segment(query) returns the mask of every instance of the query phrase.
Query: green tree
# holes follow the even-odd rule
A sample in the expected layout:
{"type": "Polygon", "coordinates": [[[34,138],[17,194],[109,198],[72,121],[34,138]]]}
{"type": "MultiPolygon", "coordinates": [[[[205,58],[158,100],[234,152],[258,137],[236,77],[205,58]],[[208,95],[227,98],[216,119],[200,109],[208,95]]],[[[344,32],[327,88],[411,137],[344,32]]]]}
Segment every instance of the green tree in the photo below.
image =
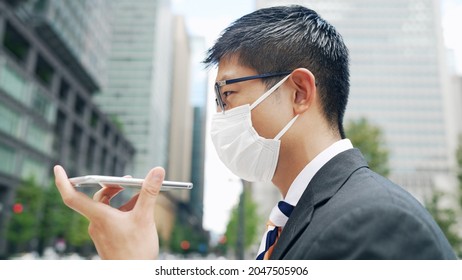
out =
{"type": "Polygon", "coordinates": [[[389,153],[385,146],[384,138],[382,130],[377,126],[375,126],[369,122],[366,118],[363,117],[356,120],[353,120],[347,123],[345,131],[346,131],[346,135],[351,141],[354,147],[358,148],[363,154],[369,165],[370,169],[384,176],[388,176],[390,172],[388,164],[389,153]]]}
{"type": "Polygon", "coordinates": [[[457,215],[462,209],[462,136],[459,136],[459,142],[456,154],[456,175],[458,180],[457,199],[457,203],[458,207],[456,209],[444,208],[440,205],[440,199],[445,195],[444,193],[435,191],[429,200],[425,201],[425,206],[431,214],[440,227],[456,253],[462,259],[462,238],[458,232],[458,224],[457,215]]]}
{"type": "MultiPolygon", "coordinates": [[[[185,217],[180,216],[176,218],[173,230],[168,244],[170,251],[175,253],[186,254],[190,253],[195,252],[202,254],[206,254],[208,250],[207,246],[208,242],[208,238],[205,234],[201,229],[196,228],[185,222],[184,223],[185,217]]],[[[159,241],[163,244],[163,239],[159,241]]]]}
{"type": "Polygon", "coordinates": [[[60,195],[56,187],[53,185],[48,188],[45,192],[45,202],[44,204],[41,235],[42,241],[45,246],[52,246],[53,242],[56,237],[64,237],[69,228],[69,222],[72,215],[72,210],[65,206],[61,199],[60,195]]]}
{"type": "Polygon", "coordinates": [[[45,201],[43,210],[43,214],[41,235],[42,241],[45,246],[53,246],[53,243],[56,238],[64,238],[68,245],[72,248],[77,249],[88,244],[91,244],[91,240],[88,231],[89,222],[86,218],[66,206],[62,201],[61,197],[57,188],[53,185],[45,190],[45,201]]]}
{"type": "Polygon", "coordinates": [[[428,210],[435,220],[443,232],[456,253],[460,257],[462,257],[462,240],[458,233],[457,225],[457,221],[456,210],[448,208],[443,208],[440,204],[440,199],[444,194],[440,192],[434,192],[430,200],[426,201],[425,205],[428,210]]]}
{"type": "MultiPolygon", "coordinates": [[[[249,188],[244,188],[244,195],[240,198],[244,197],[244,201],[243,205],[244,209],[244,242],[243,244],[245,249],[248,249],[250,246],[255,244],[257,236],[258,230],[260,227],[260,220],[258,216],[257,209],[257,205],[253,199],[249,188]]],[[[226,237],[226,243],[227,249],[236,249],[238,245],[239,227],[242,223],[239,218],[239,205],[236,205],[232,210],[229,223],[228,223],[225,235],[226,237]]]]}
{"type": "Polygon", "coordinates": [[[89,221],[83,216],[76,212],[72,212],[70,216],[69,222],[70,222],[68,230],[64,235],[69,244],[70,245],[79,249],[79,248],[91,243],[91,239],[88,233],[89,221]]]}
{"type": "Polygon", "coordinates": [[[458,147],[456,152],[457,172],[456,170],[458,182],[458,200],[460,208],[462,209],[462,135],[459,135],[459,140],[458,147]]]}
{"type": "Polygon", "coordinates": [[[35,249],[36,243],[38,243],[38,239],[40,228],[40,221],[43,204],[43,188],[37,184],[34,178],[29,178],[20,185],[17,189],[13,207],[13,213],[7,227],[7,237],[9,248],[9,252],[12,254],[23,251],[35,249]]]}

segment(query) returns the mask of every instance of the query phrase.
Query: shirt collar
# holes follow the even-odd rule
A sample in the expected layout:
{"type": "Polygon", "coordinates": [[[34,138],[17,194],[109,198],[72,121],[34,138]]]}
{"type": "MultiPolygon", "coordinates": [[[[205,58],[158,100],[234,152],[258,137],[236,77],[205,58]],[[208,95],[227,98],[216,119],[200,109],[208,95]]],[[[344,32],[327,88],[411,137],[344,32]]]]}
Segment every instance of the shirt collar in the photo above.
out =
{"type": "Polygon", "coordinates": [[[353,148],[352,142],[348,139],[343,139],[334,143],[315,157],[312,161],[308,163],[305,167],[298,175],[292,183],[284,200],[288,203],[294,206],[298,203],[299,200],[309,183],[317,172],[330,160],[334,157],[342,152],[353,148]]]}

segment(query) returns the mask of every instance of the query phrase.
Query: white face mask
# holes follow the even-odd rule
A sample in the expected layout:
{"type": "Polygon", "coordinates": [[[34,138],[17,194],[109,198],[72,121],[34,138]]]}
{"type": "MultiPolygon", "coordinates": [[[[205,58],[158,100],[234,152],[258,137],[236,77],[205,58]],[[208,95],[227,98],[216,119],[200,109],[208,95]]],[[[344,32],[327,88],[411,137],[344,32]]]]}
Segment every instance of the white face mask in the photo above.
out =
{"type": "Polygon", "coordinates": [[[251,105],[247,104],[225,111],[225,113],[218,112],[212,117],[211,130],[212,141],[219,157],[224,164],[228,168],[237,176],[247,181],[254,182],[270,182],[273,178],[279,157],[280,139],[296,120],[298,115],[293,118],[278,134],[274,139],[266,139],[258,135],[251,122],[251,110],[253,109],[277,89],[280,85],[286,81],[290,75],[283,79],[265,93],[251,105]]]}

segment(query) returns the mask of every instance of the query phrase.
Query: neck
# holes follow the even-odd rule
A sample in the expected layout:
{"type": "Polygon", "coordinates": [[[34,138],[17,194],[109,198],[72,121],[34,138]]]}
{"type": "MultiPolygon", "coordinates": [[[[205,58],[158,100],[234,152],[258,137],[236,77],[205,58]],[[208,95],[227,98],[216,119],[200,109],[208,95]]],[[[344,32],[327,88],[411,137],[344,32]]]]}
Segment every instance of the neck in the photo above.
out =
{"type": "Polygon", "coordinates": [[[336,135],[329,130],[323,132],[318,130],[311,130],[316,132],[314,135],[312,134],[305,133],[301,135],[295,135],[292,137],[282,138],[281,141],[280,155],[275,173],[272,182],[277,186],[283,197],[285,197],[292,183],[301,171],[319,154],[337,141],[341,140],[340,136],[336,135]]]}

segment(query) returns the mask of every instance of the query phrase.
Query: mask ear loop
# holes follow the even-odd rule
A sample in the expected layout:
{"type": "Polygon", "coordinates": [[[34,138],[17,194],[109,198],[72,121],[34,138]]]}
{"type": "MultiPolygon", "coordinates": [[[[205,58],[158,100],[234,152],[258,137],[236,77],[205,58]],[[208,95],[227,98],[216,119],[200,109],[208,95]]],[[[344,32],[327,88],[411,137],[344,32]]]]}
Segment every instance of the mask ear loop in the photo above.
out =
{"type": "Polygon", "coordinates": [[[272,87],[265,93],[261,96],[253,103],[250,106],[250,110],[254,109],[257,106],[265,99],[277,89],[290,77],[290,74],[284,78],[272,87]]]}
{"type": "MultiPolygon", "coordinates": [[[[290,74],[284,78],[272,87],[265,93],[257,99],[254,103],[250,105],[250,110],[254,109],[257,106],[265,99],[282,85],[290,76],[290,74]]],[[[298,117],[300,115],[296,115],[275,137],[274,140],[279,140],[285,133],[291,127],[298,117]]]]}
{"type": "Polygon", "coordinates": [[[290,130],[290,128],[297,119],[299,116],[300,115],[296,115],[279,133],[275,136],[274,140],[278,140],[286,133],[289,128],[290,130]]]}

